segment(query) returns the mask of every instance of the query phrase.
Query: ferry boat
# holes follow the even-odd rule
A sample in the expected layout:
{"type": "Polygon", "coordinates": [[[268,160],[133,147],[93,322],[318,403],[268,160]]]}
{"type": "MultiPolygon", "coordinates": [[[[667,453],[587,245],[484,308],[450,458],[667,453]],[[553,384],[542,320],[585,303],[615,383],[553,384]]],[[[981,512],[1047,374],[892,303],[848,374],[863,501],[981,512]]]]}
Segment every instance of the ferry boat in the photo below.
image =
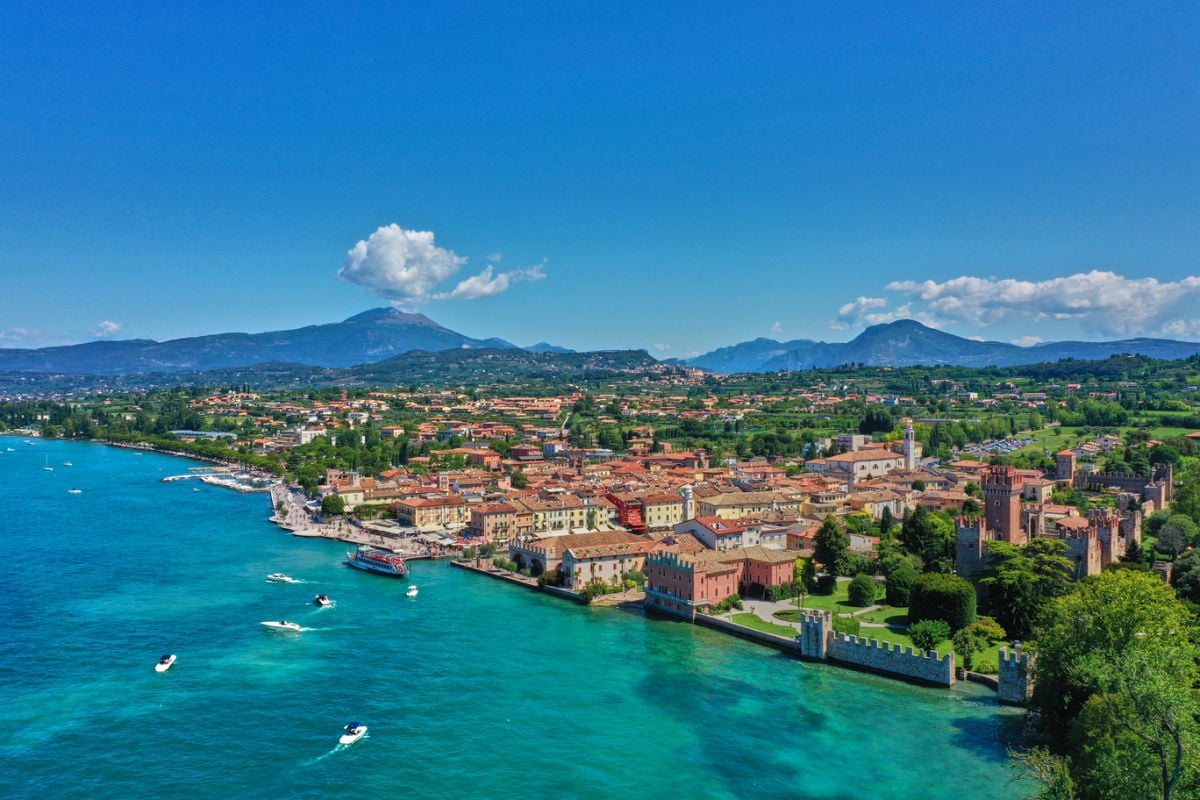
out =
{"type": "Polygon", "coordinates": [[[406,576],[409,571],[402,556],[388,551],[364,546],[360,546],[355,553],[347,553],[347,562],[352,566],[363,570],[380,574],[398,577],[406,576]]]}

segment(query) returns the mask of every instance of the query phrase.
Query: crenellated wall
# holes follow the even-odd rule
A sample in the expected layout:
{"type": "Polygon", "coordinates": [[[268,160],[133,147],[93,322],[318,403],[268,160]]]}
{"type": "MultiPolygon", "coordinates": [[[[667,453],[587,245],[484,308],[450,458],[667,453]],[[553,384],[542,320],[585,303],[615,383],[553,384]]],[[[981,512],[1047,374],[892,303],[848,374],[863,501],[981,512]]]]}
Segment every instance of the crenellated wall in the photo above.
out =
{"type": "Polygon", "coordinates": [[[1010,652],[1007,647],[999,650],[999,685],[997,699],[1003,703],[1015,705],[1025,705],[1031,697],[1033,689],[1033,681],[1031,673],[1033,668],[1034,654],[1023,651],[1020,643],[1014,643],[1014,649],[1010,652]]]}
{"type": "Polygon", "coordinates": [[[952,686],[955,682],[954,653],[940,656],[936,650],[926,654],[913,648],[857,636],[835,633],[832,628],[832,614],[827,611],[811,611],[806,613],[801,623],[801,634],[797,639],[803,656],[810,658],[835,661],[873,671],[899,676],[913,680],[944,686],[952,686]]]}

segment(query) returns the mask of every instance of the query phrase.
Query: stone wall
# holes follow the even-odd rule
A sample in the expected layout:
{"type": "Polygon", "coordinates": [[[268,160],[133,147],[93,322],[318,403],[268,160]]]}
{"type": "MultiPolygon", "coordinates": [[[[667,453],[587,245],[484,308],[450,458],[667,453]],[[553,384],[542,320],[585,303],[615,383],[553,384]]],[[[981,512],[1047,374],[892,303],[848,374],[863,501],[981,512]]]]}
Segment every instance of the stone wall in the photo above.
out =
{"type": "Polygon", "coordinates": [[[951,686],[955,683],[954,653],[941,656],[935,651],[926,654],[913,648],[862,637],[835,633],[832,628],[832,614],[827,611],[808,611],[801,622],[801,635],[797,638],[803,656],[810,658],[835,661],[873,671],[938,685],[951,686]]]}
{"type": "Polygon", "coordinates": [[[1016,643],[1011,653],[1006,647],[999,650],[999,685],[997,699],[1003,703],[1015,705],[1025,705],[1030,698],[1033,688],[1032,671],[1034,655],[1023,651],[1020,644],[1016,643]]]}
{"type": "Polygon", "coordinates": [[[836,633],[830,643],[828,657],[832,660],[855,665],[869,670],[899,675],[923,682],[952,687],[955,683],[954,652],[941,657],[936,650],[925,653],[912,647],[855,636],[836,633]]]}

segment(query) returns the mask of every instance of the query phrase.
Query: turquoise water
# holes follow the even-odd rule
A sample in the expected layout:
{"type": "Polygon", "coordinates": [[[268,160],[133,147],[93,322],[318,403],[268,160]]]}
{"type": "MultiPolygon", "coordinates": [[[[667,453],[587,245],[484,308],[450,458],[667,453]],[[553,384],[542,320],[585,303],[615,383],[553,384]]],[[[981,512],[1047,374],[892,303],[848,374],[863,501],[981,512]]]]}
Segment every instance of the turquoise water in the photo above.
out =
{"type": "Polygon", "coordinates": [[[407,583],[345,568],[343,543],[294,539],[266,521],[270,500],[187,481],[161,483],[160,477],[185,472],[191,461],[94,445],[0,437],[0,472],[7,499],[0,537],[5,593],[0,655],[0,797],[9,798],[431,798],[864,798],[877,797],[969,800],[1018,795],[1004,750],[1020,730],[1020,717],[974,687],[946,692],[797,660],[705,629],[619,610],[582,608],[438,563],[416,562],[411,575],[420,596],[405,598],[407,583]],[[353,718],[369,726],[368,737],[347,749],[335,745],[342,726],[353,718]],[[274,634],[258,622],[285,618],[305,625],[302,633],[274,634]],[[155,674],[152,665],[167,651],[179,656],[170,672],[155,674]],[[270,584],[263,577],[278,570],[301,579],[303,584],[270,584]],[[316,592],[328,593],[337,606],[321,610],[311,603],[316,592]]]}

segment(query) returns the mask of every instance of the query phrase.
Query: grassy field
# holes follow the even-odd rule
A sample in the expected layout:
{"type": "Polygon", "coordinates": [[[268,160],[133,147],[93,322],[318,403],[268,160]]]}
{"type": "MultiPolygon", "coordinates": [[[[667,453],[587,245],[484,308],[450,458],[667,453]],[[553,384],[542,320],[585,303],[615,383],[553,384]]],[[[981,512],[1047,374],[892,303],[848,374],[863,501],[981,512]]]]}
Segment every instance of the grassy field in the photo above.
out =
{"type": "Polygon", "coordinates": [[[1038,454],[1044,451],[1052,456],[1056,453],[1068,447],[1074,446],[1088,437],[1081,437],[1078,428],[1070,427],[1056,427],[1020,434],[1035,439],[1034,443],[1018,450],[1014,453],[1031,454],[1038,454]]]}
{"type": "Polygon", "coordinates": [[[742,626],[767,633],[791,638],[796,636],[798,632],[791,627],[772,623],[763,619],[752,613],[739,613],[732,616],[732,621],[742,626]]]}

